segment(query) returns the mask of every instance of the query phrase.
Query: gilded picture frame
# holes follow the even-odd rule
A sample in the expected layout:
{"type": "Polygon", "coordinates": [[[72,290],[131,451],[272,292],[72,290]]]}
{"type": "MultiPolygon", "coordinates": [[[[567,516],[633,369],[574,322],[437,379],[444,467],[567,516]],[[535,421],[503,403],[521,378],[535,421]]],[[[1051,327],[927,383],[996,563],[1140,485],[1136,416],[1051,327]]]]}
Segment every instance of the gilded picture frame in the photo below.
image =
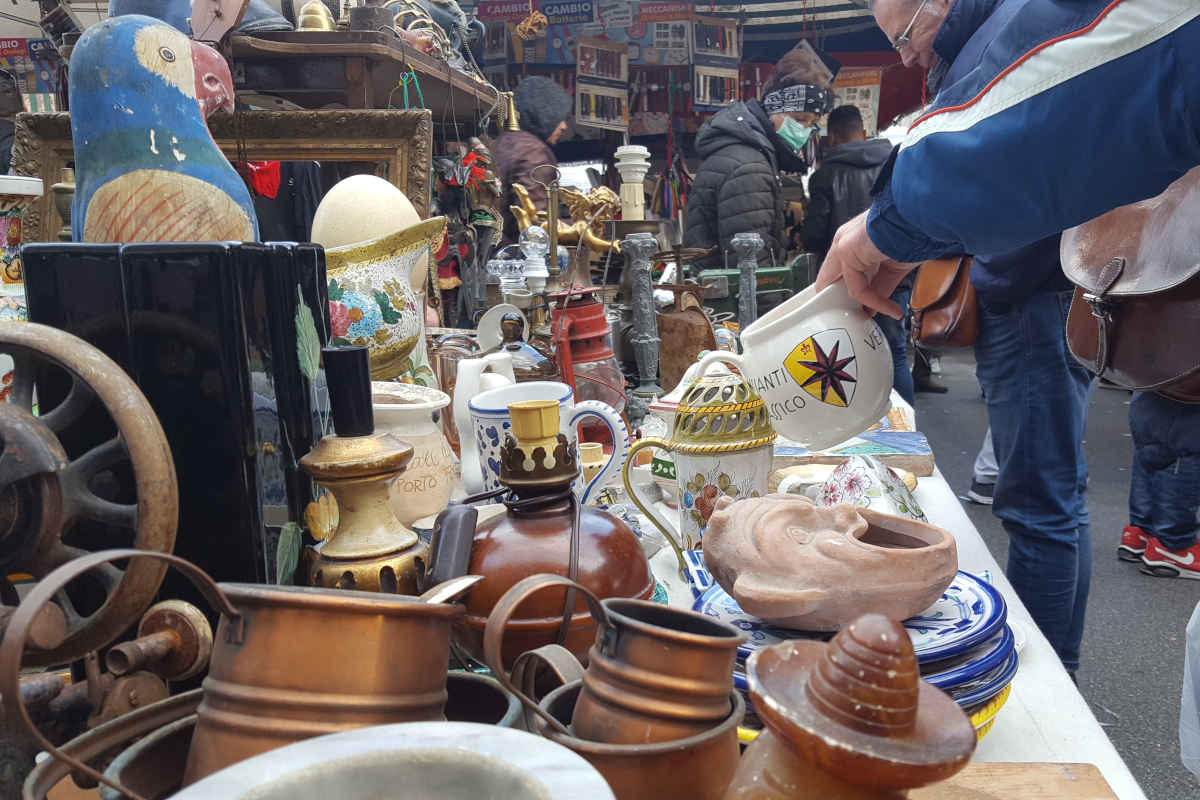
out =
{"type": "MultiPolygon", "coordinates": [[[[432,119],[430,110],[403,110],[244,111],[236,115],[216,114],[207,121],[214,138],[227,157],[234,161],[241,153],[247,160],[375,162],[375,173],[402,189],[423,219],[429,215],[431,201],[432,119]]],[[[15,125],[12,164],[13,174],[42,178],[44,195],[26,211],[23,222],[24,242],[55,241],[62,222],[54,206],[51,186],[59,181],[61,171],[74,161],[69,113],[18,113],[15,125]]]]}

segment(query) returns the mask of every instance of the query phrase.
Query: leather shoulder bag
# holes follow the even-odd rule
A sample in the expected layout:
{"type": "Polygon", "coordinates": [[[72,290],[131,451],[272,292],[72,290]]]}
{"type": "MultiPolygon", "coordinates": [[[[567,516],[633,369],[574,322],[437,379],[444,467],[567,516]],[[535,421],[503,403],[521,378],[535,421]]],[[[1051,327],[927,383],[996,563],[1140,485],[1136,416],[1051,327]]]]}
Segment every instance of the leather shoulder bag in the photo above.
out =
{"type": "Polygon", "coordinates": [[[969,279],[972,257],[963,255],[929,261],[920,266],[914,285],[910,304],[913,316],[912,336],[916,344],[926,349],[937,349],[972,346],[978,337],[979,329],[978,305],[975,291],[969,279]]]}
{"type": "Polygon", "coordinates": [[[1187,173],[1155,198],[1118,208],[1062,234],[1061,255],[1064,273],[1076,286],[1067,324],[1068,345],[1075,358],[1101,377],[1123,388],[1154,391],[1181,402],[1200,402],[1200,227],[1200,167],[1187,173]]]}

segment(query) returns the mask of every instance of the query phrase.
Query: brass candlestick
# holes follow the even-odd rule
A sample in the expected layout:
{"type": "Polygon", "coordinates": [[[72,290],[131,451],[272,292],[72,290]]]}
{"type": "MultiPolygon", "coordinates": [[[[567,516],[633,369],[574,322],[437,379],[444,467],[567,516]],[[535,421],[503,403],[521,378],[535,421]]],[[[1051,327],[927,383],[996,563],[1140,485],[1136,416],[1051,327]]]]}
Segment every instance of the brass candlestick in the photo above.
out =
{"type": "Polygon", "coordinates": [[[324,437],[313,450],[301,459],[301,467],[336,498],[339,514],[338,530],[318,548],[309,571],[309,583],[314,586],[416,595],[419,580],[429,559],[428,546],[398,520],[389,506],[389,485],[406,467],[414,452],[411,446],[385,433],[375,433],[371,405],[369,366],[366,347],[324,348],[323,352],[336,435],[324,437]]]}

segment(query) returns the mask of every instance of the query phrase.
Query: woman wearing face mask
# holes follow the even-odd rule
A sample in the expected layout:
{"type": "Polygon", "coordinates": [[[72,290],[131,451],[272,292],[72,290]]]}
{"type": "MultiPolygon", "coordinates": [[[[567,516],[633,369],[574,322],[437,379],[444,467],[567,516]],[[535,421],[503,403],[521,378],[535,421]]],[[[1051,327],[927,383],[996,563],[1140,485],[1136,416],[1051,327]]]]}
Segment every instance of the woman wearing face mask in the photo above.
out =
{"type": "MultiPolygon", "coordinates": [[[[705,123],[697,134],[696,148],[702,162],[687,201],[684,247],[710,249],[718,245],[730,254],[731,265],[736,259],[729,245],[735,233],[759,233],[765,244],[759,262],[782,264],[787,242],[780,172],[805,172],[808,167],[804,154],[818,117],[832,109],[834,96],[830,88],[838,65],[803,41],[781,59],[763,87],[761,100],[733,103],[705,123]]],[[[722,267],[726,258],[720,251],[698,262],[699,268],[722,267]]]]}

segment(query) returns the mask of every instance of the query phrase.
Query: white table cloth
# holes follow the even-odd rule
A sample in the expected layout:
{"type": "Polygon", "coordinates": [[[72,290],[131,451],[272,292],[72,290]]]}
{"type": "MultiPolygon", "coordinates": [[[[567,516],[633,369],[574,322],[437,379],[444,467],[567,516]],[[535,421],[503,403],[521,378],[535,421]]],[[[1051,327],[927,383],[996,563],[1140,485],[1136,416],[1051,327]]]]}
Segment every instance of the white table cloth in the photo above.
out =
{"type": "MultiPolygon", "coordinates": [[[[951,532],[957,540],[960,568],[978,574],[987,572],[994,586],[1000,591],[1008,605],[1009,618],[1025,629],[1027,636],[1009,700],[997,716],[995,725],[979,745],[973,758],[978,761],[1088,763],[1096,764],[1120,800],[1144,800],[1144,794],[1043,635],[1038,630],[978,532],[940,472],[920,480],[915,496],[931,522],[951,532]]],[[[679,576],[673,550],[664,547],[651,561],[656,576],[667,590],[670,603],[690,608],[694,600],[690,586],[679,576]]],[[[658,509],[667,520],[676,521],[677,513],[660,504],[658,509]]]]}

